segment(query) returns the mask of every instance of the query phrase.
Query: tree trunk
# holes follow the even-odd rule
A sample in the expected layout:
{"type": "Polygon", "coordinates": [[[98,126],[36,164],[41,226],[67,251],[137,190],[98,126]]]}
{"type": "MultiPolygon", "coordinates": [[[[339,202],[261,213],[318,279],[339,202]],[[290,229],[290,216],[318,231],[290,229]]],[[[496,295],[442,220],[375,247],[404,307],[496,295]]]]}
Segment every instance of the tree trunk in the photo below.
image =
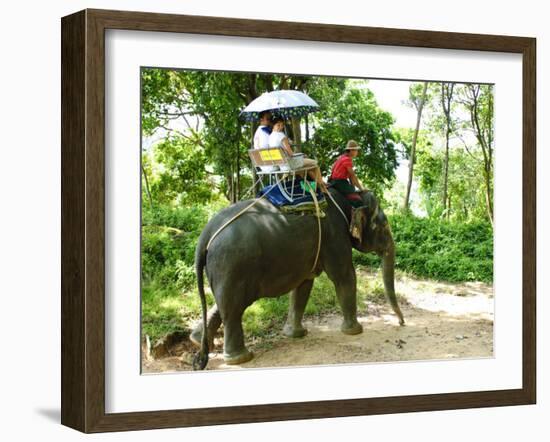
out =
{"type": "Polygon", "coordinates": [[[302,150],[301,135],[301,131],[300,122],[299,118],[292,118],[291,121],[293,136],[293,140],[295,144],[293,149],[297,152],[301,152],[302,150]]]}
{"type": "Polygon", "coordinates": [[[227,195],[226,195],[231,204],[235,202],[234,193],[234,175],[232,170],[231,169],[226,177],[227,185],[227,195]]]}
{"type": "Polygon", "coordinates": [[[454,86],[454,83],[448,83],[445,88],[445,83],[441,83],[441,99],[443,111],[446,119],[445,144],[444,173],[444,183],[443,196],[442,200],[444,211],[448,209],[447,203],[448,183],[449,149],[449,141],[451,129],[451,104],[454,86]]]}
{"type": "MultiPolygon", "coordinates": [[[[485,189],[485,198],[487,214],[490,222],[494,225],[492,186],[491,180],[493,151],[492,142],[492,130],[484,130],[480,121],[478,108],[479,104],[480,89],[480,85],[470,85],[469,88],[471,102],[468,106],[470,111],[471,122],[475,132],[476,137],[483,153],[483,169],[485,189]]],[[[491,105],[490,114],[492,118],[492,107],[491,105]]]]}
{"type": "Polygon", "coordinates": [[[484,172],[485,188],[485,194],[487,213],[490,223],[494,227],[493,209],[492,196],[492,191],[490,171],[486,168],[484,172]]]}
{"type": "Polygon", "coordinates": [[[240,199],[240,157],[239,146],[237,146],[236,161],[236,176],[235,189],[236,187],[235,194],[235,201],[239,201],[240,199]]]}
{"type": "Polygon", "coordinates": [[[149,201],[151,209],[153,209],[153,203],[148,180],[147,174],[143,166],[143,164],[141,167],[144,178],[145,183],[145,187],[146,191],[149,201]]]}
{"type": "MultiPolygon", "coordinates": [[[[257,194],[259,190],[259,185],[255,183],[258,179],[258,176],[255,168],[251,164],[252,168],[253,190],[253,197],[257,194]]],[[[252,122],[251,127],[251,145],[250,149],[254,149],[254,140],[253,140],[255,132],[258,126],[257,122],[252,122]]]]}
{"type": "Polygon", "coordinates": [[[449,128],[447,125],[446,135],[446,139],[444,163],[444,180],[443,199],[442,197],[443,203],[443,207],[445,211],[447,208],[447,204],[448,182],[448,177],[449,155],[449,128]]]}
{"type": "Polygon", "coordinates": [[[409,211],[409,205],[414,169],[416,151],[416,147],[417,141],[420,125],[423,108],[426,97],[427,92],[428,82],[425,81],[421,99],[417,108],[417,117],[415,131],[413,137],[411,148],[409,165],[409,169],[406,194],[403,207],[405,211],[409,211]]]}
{"type": "MultiPolygon", "coordinates": [[[[239,141],[235,141],[235,146],[235,200],[236,202],[240,200],[240,145],[239,141]]],[[[238,128],[239,133],[242,133],[242,127],[239,123],[238,128]]]]}

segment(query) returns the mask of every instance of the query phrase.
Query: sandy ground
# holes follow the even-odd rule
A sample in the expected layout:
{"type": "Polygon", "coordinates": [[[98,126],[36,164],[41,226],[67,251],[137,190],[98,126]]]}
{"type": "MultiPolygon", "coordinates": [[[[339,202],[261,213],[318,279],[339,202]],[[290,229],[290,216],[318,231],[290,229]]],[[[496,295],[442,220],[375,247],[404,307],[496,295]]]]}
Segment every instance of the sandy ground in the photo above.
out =
{"type": "MultiPolygon", "coordinates": [[[[401,277],[396,282],[396,290],[401,296],[401,307],[407,324],[401,327],[388,304],[368,303],[358,308],[367,312],[358,318],[364,328],[364,333],[354,336],[346,336],[339,331],[342,316],[335,314],[304,321],[308,334],[305,338],[293,339],[277,336],[273,338],[248,342],[248,346],[255,356],[250,362],[237,366],[230,366],[223,363],[221,336],[216,338],[207,370],[238,369],[265,367],[303,366],[325,364],[353,363],[491,357],[493,353],[493,319],[494,303],[492,286],[478,282],[455,284],[401,277]]],[[[170,355],[156,360],[144,354],[142,373],[191,370],[192,355],[197,350],[190,342],[183,340],[169,348],[170,355]]]]}

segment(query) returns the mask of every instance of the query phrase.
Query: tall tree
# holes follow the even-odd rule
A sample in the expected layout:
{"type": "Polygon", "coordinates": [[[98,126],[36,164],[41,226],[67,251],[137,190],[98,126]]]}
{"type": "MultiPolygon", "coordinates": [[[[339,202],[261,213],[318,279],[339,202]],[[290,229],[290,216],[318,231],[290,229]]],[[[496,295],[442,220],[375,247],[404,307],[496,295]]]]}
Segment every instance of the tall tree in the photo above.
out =
{"type": "Polygon", "coordinates": [[[441,82],[441,104],[445,119],[445,145],[444,168],[444,177],[442,201],[445,210],[446,218],[449,219],[450,215],[450,206],[449,204],[450,200],[448,196],[448,182],[449,160],[449,141],[452,128],[452,124],[451,107],[453,99],[453,93],[455,85],[454,83],[449,83],[441,82]]]}
{"type": "Polygon", "coordinates": [[[409,103],[415,107],[417,112],[417,116],[415,130],[413,136],[410,152],[408,177],[406,191],[403,206],[405,211],[409,211],[409,203],[414,171],[414,166],[416,159],[416,148],[422,113],[427,96],[428,82],[424,82],[423,84],[414,84],[409,87],[409,103]],[[419,89],[421,89],[420,94],[419,89]]]}
{"type": "Polygon", "coordinates": [[[470,122],[470,127],[475,136],[482,153],[482,167],[484,182],[485,200],[488,220],[493,224],[493,166],[494,136],[493,116],[494,114],[493,105],[493,91],[491,85],[469,84],[462,89],[461,98],[461,102],[468,111],[470,122]]]}

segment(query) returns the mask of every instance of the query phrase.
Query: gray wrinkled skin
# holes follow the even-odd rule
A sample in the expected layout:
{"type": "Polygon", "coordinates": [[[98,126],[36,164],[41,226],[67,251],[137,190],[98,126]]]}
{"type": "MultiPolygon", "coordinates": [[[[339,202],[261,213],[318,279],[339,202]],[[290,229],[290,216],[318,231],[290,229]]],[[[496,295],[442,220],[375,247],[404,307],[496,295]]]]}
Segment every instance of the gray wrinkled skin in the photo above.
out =
{"type": "MultiPolygon", "coordinates": [[[[343,315],[342,332],[348,334],[362,333],[362,326],[357,322],[356,276],[352,261],[352,247],[364,253],[373,252],[382,257],[383,277],[387,296],[401,324],[405,323],[394,293],[394,245],[389,224],[376,199],[371,193],[363,193],[362,197],[364,206],[353,218],[360,228],[361,241],[351,237],[348,223],[329,198],[325,218],[321,218],[322,240],[319,259],[315,271],[311,272],[317,250],[318,232],[317,218],[312,215],[284,214],[267,201],[262,200],[226,227],[215,237],[207,252],[206,247],[214,232],[229,219],[253,201],[241,201],[221,211],[206,225],[198,241],[195,260],[202,305],[206,309],[202,276],[204,268],[217,304],[207,314],[203,310],[203,323],[192,332],[191,339],[202,347],[194,362],[195,368],[204,369],[208,360],[208,348],[212,346],[212,337],[223,321],[224,327],[224,358],[227,364],[239,364],[251,359],[252,355],[245,347],[241,320],[244,310],[260,297],[277,297],[290,292],[289,313],[282,333],[290,337],[303,337],[307,332],[302,325],[302,318],[315,277],[324,271],[334,284],[336,293],[343,315]],[[206,322],[207,334],[202,334],[206,322]]],[[[352,220],[352,207],[338,192],[331,190],[333,196],[348,218],[352,220]]]]}

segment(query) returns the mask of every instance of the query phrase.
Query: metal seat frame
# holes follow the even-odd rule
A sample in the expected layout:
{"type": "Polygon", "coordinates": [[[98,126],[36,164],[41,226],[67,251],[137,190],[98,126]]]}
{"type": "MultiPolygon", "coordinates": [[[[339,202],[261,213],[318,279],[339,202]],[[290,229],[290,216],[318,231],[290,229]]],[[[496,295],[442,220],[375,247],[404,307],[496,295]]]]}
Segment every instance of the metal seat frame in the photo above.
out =
{"type": "Polygon", "coordinates": [[[268,184],[272,185],[276,183],[281,193],[289,202],[293,202],[295,196],[305,196],[307,186],[304,186],[301,195],[295,194],[294,189],[296,174],[303,175],[303,180],[307,182],[307,171],[315,168],[316,166],[305,167],[299,164],[299,159],[289,156],[285,149],[278,147],[251,149],[248,152],[254,168],[261,182],[265,187],[264,178],[268,178],[268,184]],[[289,194],[284,185],[284,180],[285,176],[291,176],[292,180],[291,192],[289,194]]]}

